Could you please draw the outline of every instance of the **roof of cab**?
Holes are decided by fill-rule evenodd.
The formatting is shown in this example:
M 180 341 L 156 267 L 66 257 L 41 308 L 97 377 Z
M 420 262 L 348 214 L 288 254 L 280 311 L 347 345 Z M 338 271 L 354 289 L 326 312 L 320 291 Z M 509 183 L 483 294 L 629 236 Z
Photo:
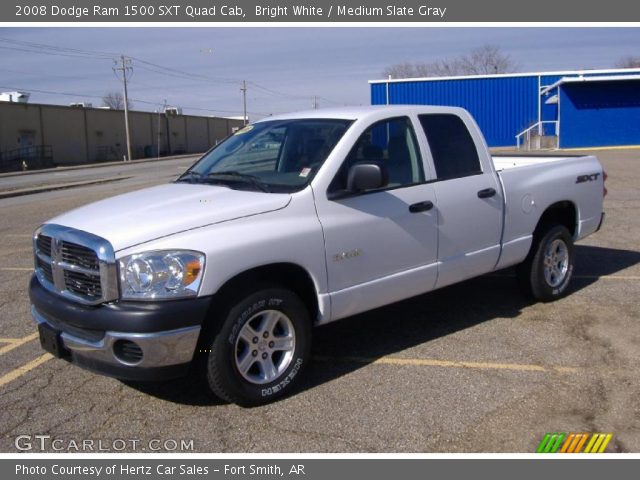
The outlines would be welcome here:
M 399 114 L 417 113 L 421 114 L 428 113 L 460 113 L 465 111 L 462 108 L 454 107 L 430 106 L 426 105 L 379 105 L 375 106 L 364 106 L 317 109 L 281 114 L 262 118 L 258 122 L 274 120 L 297 119 L 346 119 L 351 120 L 364 119 L 368 117 L 379 117 L 381 113 L 390 114 Z

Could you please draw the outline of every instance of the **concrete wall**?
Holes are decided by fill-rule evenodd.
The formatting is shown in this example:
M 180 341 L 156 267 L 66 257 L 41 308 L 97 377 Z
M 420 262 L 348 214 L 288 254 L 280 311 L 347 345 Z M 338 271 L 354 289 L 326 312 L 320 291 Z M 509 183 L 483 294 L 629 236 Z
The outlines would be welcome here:
M 86 109 L 51 105 L 8 103 L 0 102 L 0 152 L 7 152 L 28 146 L 51 145 L 53 153 L 53 160 L 56 165 L 66 165 L 121 160 L 126 153 L 126 137 L 124 123 L 124 112 L 91 108 Z M 242 126 L 242 121 L 222 118 L 181 115 L 165 117 L 156 113 L 131 111 L 129 117 L 133 158 L 155 157 L 159 149 L 161 155 L 204 152 L 230 134 L 233 128 Z

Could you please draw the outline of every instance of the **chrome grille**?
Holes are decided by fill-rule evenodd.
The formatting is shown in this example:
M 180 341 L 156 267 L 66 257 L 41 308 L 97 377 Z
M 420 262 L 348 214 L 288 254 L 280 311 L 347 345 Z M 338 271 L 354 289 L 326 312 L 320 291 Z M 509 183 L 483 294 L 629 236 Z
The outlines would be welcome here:
M 56 225 L 46 224 L 37 231 L 34 240 L 35 265 L 37 278 L 44 287 L 67 298 L 86 304 L 96 304 L 117 299 L 118 293 L 114 252 L 109 242 L 92 234 Z
M 94 299 L 98 299 L 102 296 L 102 292 L 99 274 L 93 275 L 68 270 L 64 270 L 65 287 L 70 291 L 76 294 L 85 296 Z
M 37 258 L 36 261 L 37 267 L 47 281 L 53 284 L 53 277 L 52 268 L 50 263 L 48 263 L 40 258 Z
M 98 271 L 99 269 L 99 261 L 97 257 L 96 252 L 86 247 L 72 243 L 63 241 L 61 249 L 62 259 L 65 263 L 81 267 L 80 268 Z
M 40 252 L 48 257 L 51 257 L 52 238 L 48 236 L 44 235 L 38 235 L 37 240 L 37 248 Z

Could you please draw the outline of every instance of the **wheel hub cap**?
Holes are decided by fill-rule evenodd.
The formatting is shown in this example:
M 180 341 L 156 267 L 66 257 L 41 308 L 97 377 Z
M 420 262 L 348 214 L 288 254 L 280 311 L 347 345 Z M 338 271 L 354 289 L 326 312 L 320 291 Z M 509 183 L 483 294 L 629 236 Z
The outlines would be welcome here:
M 569 269 L 569 253 L 566 243 L 560 239 L 556 239 L 546 248 L 543 261 L 543 266 L 544 276 L 547 284 L 553 288 L 557 287 L 562 284 L 566 277 Z
M 270 383 L 276 380 L 284 373 L 291 363 L 295 349 L 295 332 L 292 321 L 282 312 L 275 310 L 265 310 L 255 314 L 247 320 L 241 329 L 235 345 L 235 366 L 244 379 L 255 384 L 263 384 Z

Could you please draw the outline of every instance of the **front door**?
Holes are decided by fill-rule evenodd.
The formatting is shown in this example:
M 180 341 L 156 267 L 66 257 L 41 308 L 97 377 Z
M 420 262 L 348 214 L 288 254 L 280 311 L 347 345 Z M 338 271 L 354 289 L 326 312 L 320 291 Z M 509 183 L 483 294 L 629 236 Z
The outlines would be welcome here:
M 375 123 L 363 133 L 350 152 L 329 188 L 329 192 L 345 189 L 349 167 L 358 162 L 382 164 L 389 175 L 389 184 L 383 188 L 339 199 L 317 201 L 317 210 L 325 237 L 329 290 L 331 295 L 332 319 L 338 319 L 433 289 L 437 275 L 437 212 L 433 185 L 424 183 L 424 167 L 411 121 L 406 117 L 398 117 Z

